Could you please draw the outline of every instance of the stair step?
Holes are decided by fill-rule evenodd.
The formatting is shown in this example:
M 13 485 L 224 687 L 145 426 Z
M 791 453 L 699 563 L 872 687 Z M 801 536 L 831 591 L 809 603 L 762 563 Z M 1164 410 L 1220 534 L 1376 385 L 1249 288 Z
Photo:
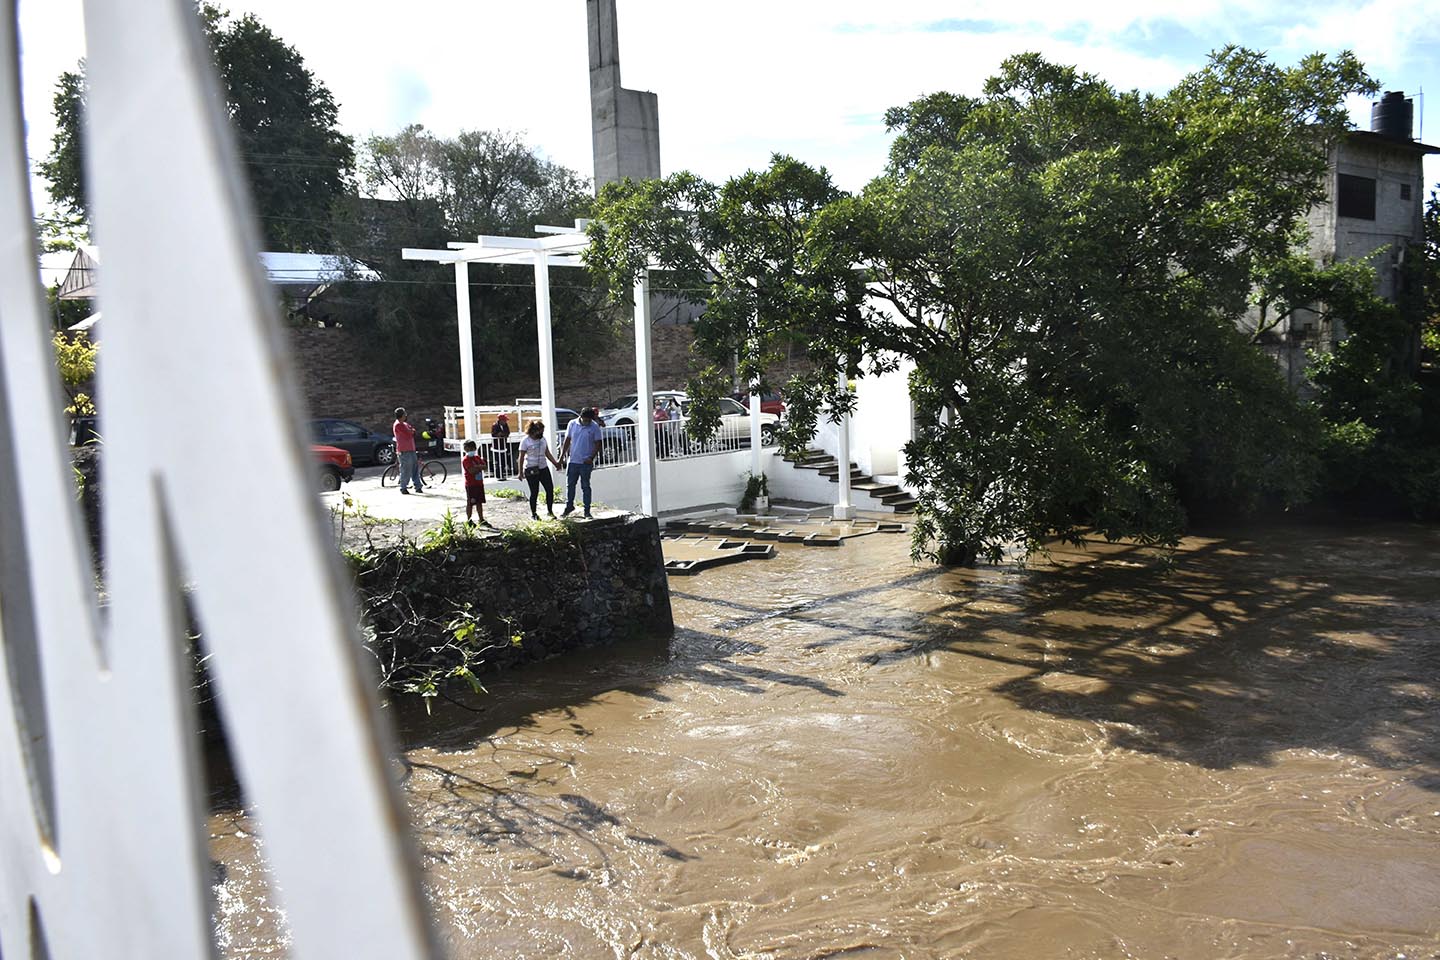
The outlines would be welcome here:
M 864 492 L 875 498 L 879 498 L 900 492 L 900 488 L 893 484 L 882 484 L 872 481 L 857 483 L 852 483 L 852 489 Z
M 912 513 L 918 503 L 913 499 L 908 499 L 888 504 L 895 513 Z
M 879 498 L 883 504 L 892 505 L 905 501 L 914 502 L 914 497 L 909 493 L 905 491 L 896 491 L 898 492 L 882 495 Z
M 831 462 L 820 467 L 819 472 L 823 475 L 838 475 L 839 471 L 839 464 L 832 460 Z M 848 467 L 852 476 L 860 472 L 858 466 L 853 463 Z

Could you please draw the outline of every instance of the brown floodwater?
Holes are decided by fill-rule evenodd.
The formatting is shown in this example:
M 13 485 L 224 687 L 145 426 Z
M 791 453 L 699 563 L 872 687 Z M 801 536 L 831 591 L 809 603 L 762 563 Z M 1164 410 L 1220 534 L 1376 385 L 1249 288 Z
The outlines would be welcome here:
M 1188 538 L 1170 567 L 1135 547 L 1064 548 L 1030 565 L 954 572 L 910 565 L 905 536 L 872 535 L 831 550 L 782 545 L 776 557 L 671 580 L 677 631 L 671 642 L 614 646 L 495 679 L 479 713 L 441 704 L 434 713 L 394 711 L 407 747 L 402 771 L 441 937 L 453 958 L 1106 958 L 1433 957 L 1440 948 L 1440 530 L 1403 524 L 1345 528 L 1288 528 Z M 245 811 L 219 811 L 210 820 L 217 875 L 217 931 L 229 957 L 284 955 L 283 918 L 258 866 L 257 827 Z

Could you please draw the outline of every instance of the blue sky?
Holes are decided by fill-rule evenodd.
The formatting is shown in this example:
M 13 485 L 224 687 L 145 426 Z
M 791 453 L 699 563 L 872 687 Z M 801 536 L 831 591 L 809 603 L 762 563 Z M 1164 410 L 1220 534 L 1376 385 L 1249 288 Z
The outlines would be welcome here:
M 885 109 L 940 89 L 973 94 L 1006 56 L 1029 49 L 1098 74 L 1118 87 L 1162 91 L 1202 64 L 1207 52 L 1231 42 L 1261 48 L 1282 64 L 1314 51 L 1355 50 L 1386 89 L 1433 92 L 1417 115 L 1428 142 L 1440 142 L 1440 0 L 1360 0 L 1310 3 L 1221 0 L 1120 0 L 1111 3 L 903 0 L 731 0 L 717 4 L 652 0 L 618 0 L 624 84 L 659 94 L 663 168 L 690 169 L 715 180 L 764 164 L 775 151 L 828 167 L 842 186 L 856 189 L 881 169 L 889 142 L 881 121 Z M 253 12 L 300 52 L 341 103 L 341 124 L 359 139 L 416 121 L 446 135 L 465 127 L 521 130 L 545 154 L 588 175 L 591 168 L 584 0 L 411 0 L 402 7 L 391 0 L 229 0 L 232 13 Z M 80 0 L 21 0 L 20 9 L 31 154 L 44 156 L 51 130 L 49 103 L 55 77 L 83 53 Z M 1369 105 L 1351 104 L 1356 124 L 1368 127 Z M 1426 166 L 1430 185 L 1440 179 L 1440 162 Z

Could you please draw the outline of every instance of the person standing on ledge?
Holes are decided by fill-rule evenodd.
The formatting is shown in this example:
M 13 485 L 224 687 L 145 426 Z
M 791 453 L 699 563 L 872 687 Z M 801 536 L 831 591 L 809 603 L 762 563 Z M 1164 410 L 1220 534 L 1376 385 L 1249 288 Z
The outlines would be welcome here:
M 399 485 L 401 494 L 409 494 L 408 486 L 413 482 L 416 493 L 423 492 L 424 488 L 420 478 L 415 439 L 416 429 L 408 422 L 406 409 L 398 406 L 395 411 L 395 421 L 392 428 L 396 451 L 399 457 Z
M 497 480 L 504 480 L 508 478 L 509 470 L 509 440 L 511 429 L 508 423 L 508 415 L 501 413 L 496 419 L 491 431 L 493 450 L 494 475 Z
M 468 439 L 463 442 L 461 464 L 467 497 L 466 510 L 467 525 L 473 526 L 475 521 L 472 517 L 472 508 L 476 512 L 481 526 L 492 527 L 484 518 L 485 491 L 484 484 L 483 459 L 479 456 L 475 440 Z
M 589 406 L 581 410 L 579 417 L 568 425 L 560 457 L 561 463 L 567 464 L 567 503 L 561 517 L 574 513 L 577 482 L 583 493 L 584 518 L 591 518 L 592 491 L 591 480 L 594 460 L 600 450 L 602 431 L 595 419 L 596 411 Z

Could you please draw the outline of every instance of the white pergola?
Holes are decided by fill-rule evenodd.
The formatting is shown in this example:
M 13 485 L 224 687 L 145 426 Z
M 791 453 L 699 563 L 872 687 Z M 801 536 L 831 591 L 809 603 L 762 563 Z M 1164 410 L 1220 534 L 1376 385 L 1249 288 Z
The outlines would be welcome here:
M 468 268 L 472 264 L 530 264 L 534 269 L 536 296 L 536 320 L 542 414 L 551 443 L 560 444 L 555 409 L 555 385 L 549 275 L 549 267 L 583 267 L 583 256 L 590 242 L 585 230 L 587 221 L 578 220 L 573 227 L 536 225 L 537 237 L 480 236 L 473 242 L 450 242 L 445 249 L 402 248 L 403 259 L 454 264 L 455 273 L 459 353 L 466 436 L 474 439 L 478 433 Z M 658 514 L 654 435 L 644 420 L 653 403 L 649 269 L 637 276 L 632 295 L 635 326 L 635 353 L 638 421 L 635 435 L 639 463 L 641 512 L 653 516 Z M 847 416 L 841 426 L 839 488 L 834 514 L 837 518 L 851 518 Z M 749 398 L 752 474 L 761 474 L 761 396 L 752 388 Z
M 555 404 L 555 385 L 549 273 L 550 267 L 583 267 L 583 255 L 591 242 L 585 232 L 586 221 L 577 221 L 574 227 L 536 225 L 537 238 L 481 236 L 474 242 L 450 242 L 445 250 L 405 248 L 401 251 L 404 259 L 454 264 L 462 393 L 467 437 L 475 437 L 478 430 L 475 409 L 475 385 L 469 286 L 469 264 L 530 264 L 534 269 L 536 296 L 536 320 L 542 414 L 551 443 L 559 444 Z M 648 270 L 636 279 L 633 296 L 637 395 L 642 418 L 653 404 L 653 388 L 651 360 L 651 315 Z M 640 503 L 643 514 L 657 515 L 654 437 L 643 421 L 637 425 L 636 437 L 640 474 Z

